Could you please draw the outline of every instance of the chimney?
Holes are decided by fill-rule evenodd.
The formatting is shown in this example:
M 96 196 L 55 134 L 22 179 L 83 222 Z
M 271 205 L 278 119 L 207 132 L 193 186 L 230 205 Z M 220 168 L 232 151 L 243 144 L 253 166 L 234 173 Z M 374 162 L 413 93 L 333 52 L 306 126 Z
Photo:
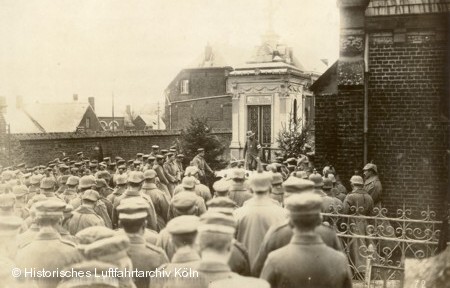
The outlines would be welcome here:
M 88 97 L 88 101 L 90 105 L 94 111 L 95 113 L 95 98 L 93 97 Z
M 17 95 L 16 98 L 16 108 L 18 109 L 22 109 L 23 107 L 23 97 L 21 95 Z
M 126 105 L 126 114 L 131 116 L 131 105 Z
M 2 114 L 6 112 L 7 105 L 6 102 L 6 98 L 4 96 L 0 96 L 0 113 Z
M 76 102 L 78 101 L 78 94 L 73 94 L 73 101 Z

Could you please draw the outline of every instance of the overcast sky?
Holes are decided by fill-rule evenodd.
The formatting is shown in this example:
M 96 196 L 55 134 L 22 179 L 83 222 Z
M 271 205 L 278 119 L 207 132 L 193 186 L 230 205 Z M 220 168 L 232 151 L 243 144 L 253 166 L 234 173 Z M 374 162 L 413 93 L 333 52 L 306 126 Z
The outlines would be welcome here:
M 7 97 L 8 105 L 14 105 L 15 95 L 22 95 L 25 102 L 71 101 L 73 94 L 78 94 L 81 101 L 86 101 L 87 97 L 94 96 L 101 115 L 111 114 L 111 94 L 115 95 L 117 109 L 128 103 L 136 107 L 141 103 L 163 101 L 163 91 L 180 70 L 193 62 L 202 52 L 207 42 L 223 43 L 249 50 L 260 43 L 260 37 L 267 27 L 267 0 L 71 0 L 0 0 L 0 95 Z M 337 59 L 339 19 L 335 0 L 273 0 L 273 26 L 284 42 L 293 48 L 301 63 L 303 58 Z

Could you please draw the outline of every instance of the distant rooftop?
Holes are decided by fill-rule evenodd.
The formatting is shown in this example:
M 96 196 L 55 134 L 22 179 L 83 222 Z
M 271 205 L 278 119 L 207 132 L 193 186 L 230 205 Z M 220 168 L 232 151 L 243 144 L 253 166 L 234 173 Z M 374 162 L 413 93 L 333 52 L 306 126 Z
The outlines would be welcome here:
M 365 16 L 376 16 L 399 15 L 413 14 L 434 13 L 441 13 L 450 11 L 450 0 L 371 0 L 365 12 Z

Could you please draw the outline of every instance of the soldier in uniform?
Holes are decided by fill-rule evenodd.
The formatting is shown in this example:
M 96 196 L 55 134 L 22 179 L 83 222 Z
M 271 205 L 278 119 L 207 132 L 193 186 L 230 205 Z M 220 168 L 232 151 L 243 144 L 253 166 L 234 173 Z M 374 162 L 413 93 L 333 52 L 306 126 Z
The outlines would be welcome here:
M 237 228 L 236 239 L 245 245 L 249 250 L 249 254 L 250 264 L 255 259 L 265 234 L 271 225 L 281 222 L 286 218 L 287 211 L 275 203 L 269 196 L 271 188 L 272 176 L 269 172 L 262 172 L 262 170 L 259 166 L 258 173 L 252 174 L 249 178 L 249 182 L 250 188 L 253 193 L 253 198 L 247 201 L 244 206 L 235 210 L 234 214 L 237 221 Z
M 181 182 L 182 175 L 184 174 L 183 163 L 184 157 L 186 157 L 182 154 L 177 154 L 176 156 L 176 160 L 175 162 L 178 167 L 178 171 L 179 171 L 178 177 L 177 177 L 179 182 Z
M 127 181 L 128 183 L 128 187 L 126 191 L 122 195 L 115 198 L 113 205 L 113 223 L 114 227 L 118 227 L 118 217 L 117 208 L 122 200 L 123 199 L 131 198 L 136 197 L 140 197 L 147 201 L 149 205 L 148 211 L 147 224 L 149 229 L 156 231 L 157 227 L 157 219 L 155 209 L 151 200 L 148 196 L 141 192 L 141 188 L 144 180 L 144 174 L 140 171 L 134 171 L 129 173 Z
M 136 197 L 126 201 L 122 201 L 121 203 L 117 208 L 119 215 L 119 221 L 130 241 L 130 246 L 127 253 L 131 260 L 133 265 L 133 269 L 137 269 L 139 271 L 151 271 L 168 262 L 169 261 L 164 251 L 160 248 L 154 245 L 147 243 L 144 237 L 145 229 L 147 225 L 146 220 L 148 216 L 148 211 L 149 205 L 144 201 L 135 201 Z M 139 277 L 134 279 L 133 279 L 137 288 L 147 288 L 151 283 L 151 278 L 147 277 Z
M 29 215 L 29 210 L 26 205 L 25 198 L 28 193 L 28 188 L 24 185 L 17 185 L 13 187 L 12 191 L 15 196 L 14 211 L 15 216 L 17 216 L 23 219 L 26 219 Z
M 321 175 L 317 173 L 312 173 L 314 174 L 309 175 L 309 180 L 310 180 L 315 183 L 314 184 L 314 192 L 323 198 L 322 205 L 322 212 L 326 213 L 330 211 L 330 207 L 332 207 L 333 206 L 335 202 L 332 197 L 328 196 L 322 189 L 322 188 L 324 184 L 323 179 Z
M 241 168 L 235 168 L 233 169 L 232 169 L 230 177 L 231 181 L 230 180 L 229 195 L 230 199 L 234 201 L 240 207 L 242 207 L 245 201 L 249 200 L 253 196 L 244 185 L 245 179 L 245 170 Z
M 57 230 L 57 226 L 61 221 L 66 203 L 60 200 L 51 199 L 39 202 L 35 204 L 36 214 L 36 220 L 39 227 L 39 231 L 34 240 L 22 248 L 18 250 L 15 261 L 19 268 L 23 269 L 32 267 L 38 270 L 44 269 L 48 271 L 55 271 L 79 262 L 83 260 L 82 256 L 72 242 L 62 239 Z M 39 287 L 56 287 L 61 278 L 57 276 L 46 278 L 38 278 L 34 279 L 37 283 Z
M 112 203 L 114 203 L 115 199 L 116 198 L 120 196 L 126 191 L 127 187 L 127 176 L 124 174 L 120 174 L 116 179 L 116 186 L 114 190 L 111 194 L 107 196 L 107 199 Z
M 364 184 L 364 188 L 372 198 L 373 202 L 374 202 L 374 206 L 381 206 L 382 186 L 378 176 L 377 166 L 375 164 L 369 163 L 369 164 L 365 165 L 363 169 L 364 176 L 365 180 Z
M 192 192 L 203 199 L 205 203 L 211 199 L 212 197 L 210 192 L 205 190 L 195 189 L 197 185 L 197 180 L 195 177 L 191 176 L 188 176 L 184 177 L 181 184 L 184 192 Z
M 286 201 L 285 205 L 290 212 L 291 221 L 294 227 L 294 235 L 290 243 L 286 246 L 270 253 L 261 272 L 261 278 L 266 280 L 274 287 L 352 287 L 351 277 L 347 260 L 346 255 L 331 248 L 327 247 L 319 235 L 313 231 L 321 221 L 320 214 L 323 200 L 320 196 L 314 193 L 300 193 L 302 194 L 290 196 Z
M 159 181 L 160 185 L 160 189 L 165 192 L 168 196 L 168 197 L 172 197 L 172 195 L 169 190 L 168 188 L 169 182 L 167 178 L 166 177 L 164 170 L 162 166 L 164 162 L 164 156 L 160 155 L 157 155 L 156 157 L 155 164 L 153 167 L 153 169 L 157 174 Z
M 175 187 L 179 184 L 178 179 L 178 167 L 175 162 L 175 157 L 173 153 L 169 152 L 167 155 L 168 159 L 163 165 L 163 171 L 168 182 L 167 186 L 172 197 L 173 196 L 173 192 Z
M 118 269 L 118 267 L 109 263 L 99 261 L 95 260 L 89 260 L 71 266 L 70 269 L 63 270 L 66 275 L 72 275 L 73 277 L 64 279 L 58 284 L 57 288 L 71 288 L 75 287 L 80 288 L 96 287 L 107 288 L 119 288 L 119 277 L 110 273 L 111 269 Z M 77 277 L 77 275 L 97 275 L 105 275 L 101 277 Z
M 175 218 L 170 221 L 166 227 L 167 231 L 170 235 L 170 240 L 173 245 L 175 252 L 170 262 L 161 266 L 160 268 L 171 273 L 171 277 L 167 277 L 157 278 L 155 282 L 152 281 L 152 287 L 163 287 L 168 281 L 173 282 L 177 269 L 194 269 L 201 259 L 195 248 L 195 242 L 197 234 L 197 228 L 199 224 L 199 217 L 191 215 L 184 215 Z
M 158 189 L 156 185 L 156 180 L 157 174 L 153 169 L 149 169 L 144 172 L 144 183 L 141 191 L 148 196 L 149 196 L 154 206 L 157 217 L 157 231 L 162 230 L 165 226 L 167 222 L 168 211 L 169 205 L 169 200 L 165 193 Z
M 25 198 L 26 203 L 35 195 L 40 193 L 39 188 L 40 182 L 42 178 L 39 173 L 31 176 L 30 181 L 29 192 L 26 196 L 26 200 Z
M 328 211 L 325 212 L 329 213 L 335 212 L 339 212 L 342 210 L 343 206 L 343 204 L 341 200 L 340 200 L 332 194 L 333 184 L 331 179 L 327 177 L 328 178 L 323 178 L 323 184 L 322 188 L 325 194 L 330 197 L 332 198 L 333 202 L 330 206 Z
M 257 166 L 257 161 L 259 160 L 261 151 L 261 146 L 257 139 L 256 141 L 255 135 L 252 131 L 248 131 L 247 134 L 247 139 L 244 148 L 244 153 L 246 161 L 246 168 L 249 170 L 255 170 Z
M 284 201 L 284 190 L 282 186 L 283 181 L 283 177 L 281 173 L 275 172 L 277 173 L 273 173 L 272 178 L 272 189 L 270 193 L 270 197 L 275 200 L 282 205 L 283 205 Z
M 201 183 L 206 184 L 206 172 L 207 172 L 213 175 L 215 174 L 213 170 L 212 170 L 206 162 L 204 158 L 205 154 L 205 152 L 204 148 L 200 148 L 198 149 L 197 150 L 198 154 L 193 158 L 192 162 L 192 166 L 196 166 L 198 168 L 199 172 L 199 179 Z
M 232 217 L 221 213 L 207 212 L 201 216 L 200 225 L 198 228 L 198 243 L 201 259 L 195 270 L 199 272 L 199 277 L 194 279 L 196 285 L 192 285 L 194 280 L 188 280 L 183 279 L 179 282 L 187 282 L 188 286 L 201 287 L 269 287 L 268 283 L 264 280 L 250 277 L 245 277 L 231 271 L 227 263 L 230 256 L 231 249 L 236 222 Z M 175 287 L 184 287 L 183 285 Z
M 293 234 L 292 226 L 289 218 L 281 223 L 271 226 L 264 238 L 255 260 L 252 264 L 252 276 L 259 277 L 265 262 L 270 252 L 276 250 L 289 244 L 292 238 Z M 314 183 L 311 181 L 291 176 L 282 184 L 285 191 L 284 197 L 285 201 L 292 195 L 314 191 Z M 334 230 L 329 226 L 322 224 L 315 227 L 315 232 L 319 235 L 326 245 L 338 251 L 343 251 L 343 247 Z
M 334 174 L 329 173 L 328 176 L 328 178 L 330 178 L 333 184 L 332 193 L 332 194 L 342 202 L 344 201 L 347 193 L 347 191 L 345 187 L 337 181 L 335 176 L 334 175 Z
M 59 197 L 67 203 L 68 203 L 75 198 L 77 198 L 78 197 L 77 192 L 77 187 L 79 184 L 79 177 L 75 176 L 70 176 L 67 180 L 66 185 L 67 187 L 64 191 Z
M 73 215 L 68 223 L 68 230 L 72 236 L 73 235 L 86 228 L 93 226 L 105 226 L 104 220 L 95 212 L 94 208 L 96 204 L 100 197 L 97 191 L 93 190 L 87 190 L 83 192 L 82 199 L 82 203 L 73 213 Z
M 159 153 L 159 146 L 157 145 L 152 145 L 152 151 L 149 155 L 156 158 L 156 157 Z
M 93 189 L 97 191 L 98 192 L 100 196 L 99 201 L 102 201 L 106 207 L 107 209 L 108 215 L 112 220 L 112 213 L 113 205 L 106 197 L 110 195 L 112 190 L 104 179 L 96 179 L 95 185 Z
M 188 166 L 185 171 L 184 175 L 187 176 L 191 176 L 195 178 L 196 179 L 195 183 L 195 187 L 194 189 L 196 193 L 196 194 L 205 199 L 206 198 L 209 200 L 211 197 L 211 192 L 208 186 L 207 186 L 203 184 L 199 181 L 199 171 L 197 167 L 195 166 Z M 175 186 L 174 195 L 184 190 L 183 185 L 181 184 L 176 187 Z

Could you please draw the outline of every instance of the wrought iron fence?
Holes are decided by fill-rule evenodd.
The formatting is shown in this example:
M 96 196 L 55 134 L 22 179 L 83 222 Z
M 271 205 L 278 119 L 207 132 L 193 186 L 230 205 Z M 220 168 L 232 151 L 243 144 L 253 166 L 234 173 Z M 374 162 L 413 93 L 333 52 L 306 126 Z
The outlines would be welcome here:
M 330 207 L 331 212 L 322 214 L 325 221 L 334 226 L 346 252 L 353 275 L 353 279 L 365 281 L 365 287 L 389 287 L 388 283 L 398 283 L 393 287 L 401 287 L 402 284 L 405 258 L 423 258 L 435 255 L 438 247 L 441 222 L 436 220 L 436 213 L 428 208 L 420 213 L 420 217 L 413 217 L 412 211 L 403 204 L 402 208 L 396 211 L 397 217 L 387 217 L 388 212 L 386 208 L 376 207 L 370 215 L 363 215 L 364 207 L 351 207 L 352 215 L 342 214 L 342 207 Z

